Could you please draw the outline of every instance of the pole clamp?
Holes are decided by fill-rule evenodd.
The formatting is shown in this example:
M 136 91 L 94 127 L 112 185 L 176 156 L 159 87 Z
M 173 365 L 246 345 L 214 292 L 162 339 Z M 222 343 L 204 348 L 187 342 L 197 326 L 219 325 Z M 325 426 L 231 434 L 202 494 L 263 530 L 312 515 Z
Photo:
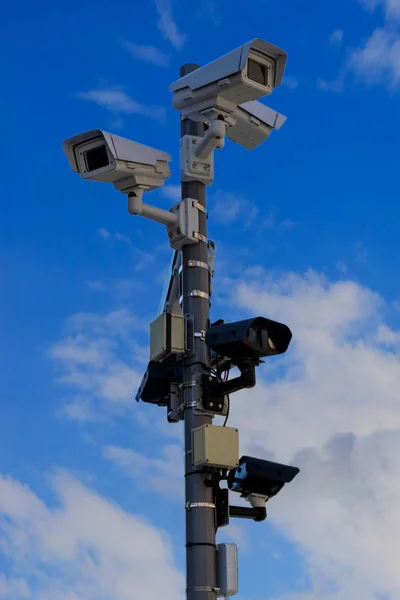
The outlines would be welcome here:
M 207 243 L 207 237 L 197 232 L 193 232 L 195 233 L 193 234 L 196 239 L 202 242 Z
M 194 337 L 198 338 L 202 341 L 205 341 L 206 331 L 204 330 L 199 331 L 201 332 L 196 332 L 192 335 L 194 335 Z
M 193 508 L 210 508 L 215 509 L 216 507 L 217 506 L 213 503 L 201 502 L 195 503 L 187 502 L 185 506 L 186 511 L 188 511 L 192 509 Z
M 183 246 L 195 244 L 201 241 L 207 244 L 207 238 L 198 232 L 200 228 L 199 221 L 199 212 L 206 213 L 206 209 L 196 200 L 188 197 L 182 200 L 171 207 L 169 211 L 165 211 L 171 222 L 167 224 L 167 229 L 170 245 L 173 248 L 177 251 L 181 250 Z
M 196 587 L 188 588 L 187 587 L 186 592 L 192 592 L 190 591 L 199 592 L 205 592 L 209 593 L 210 592 L 214 593 L 218 593 L 220 592 L 220 588 L 216 587 L 198 587 L 200 586 Z
M 210 272 L 211 271 L 210 266 L 208 263 L 201 261 L 193 260 L 189 260 L 187 266 L 187 267 L 191 268 L 196 267 L 205 269 L 209 271 Z
M 179 389 L 185 389 L 189 388 L 196 387 L 196 380 L 194 380 L 187 382 L 183 382 L 180 384 L 179 385 Z
M 180 305 L 182 305 L 183 299 L 189 297 L 193 297 L 200 298 L 208 300 L 211 305 L 211 295 L 206 292 L 199 290 L 192 290 L 181 296 L 179 300 Z
M 194 200 L 193 201 L 193 206 L 198 209 L 198 210 L 202 212 L 207 216 L 208 216 L 208 212 L 206 208 L 201 204 L 198 201 Z

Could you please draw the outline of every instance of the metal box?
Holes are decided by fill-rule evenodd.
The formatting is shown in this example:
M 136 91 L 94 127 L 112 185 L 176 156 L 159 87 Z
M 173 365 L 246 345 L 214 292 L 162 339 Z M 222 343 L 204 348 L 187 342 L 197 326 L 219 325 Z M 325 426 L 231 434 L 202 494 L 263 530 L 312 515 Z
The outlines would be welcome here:
M 206 466 L 230 469 L 236 468 L 239 464 L 239 434 L 238 429 L 221 426 L 216 426 L 207 424 L 193 430 L 193 466 L 196 467 Z
M 155 361 L 161 361 L 172 355 L 177 356 L 182 355 L 185 351 L 184 316 L 167 313 L 163 313 L 154 321 L 150 325 L 150 360 Z
M 237 594 L 238 590 L 238 552 L 236 544 L 229 543 L 217 544 L 217 586 L 219 589 L 217 596 L 223 596 L 228 597 Z

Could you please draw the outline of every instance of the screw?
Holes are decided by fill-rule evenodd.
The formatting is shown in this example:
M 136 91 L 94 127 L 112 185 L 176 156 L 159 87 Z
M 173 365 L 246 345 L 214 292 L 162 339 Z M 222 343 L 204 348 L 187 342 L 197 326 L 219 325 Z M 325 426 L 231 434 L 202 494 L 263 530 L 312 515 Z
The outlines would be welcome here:
M 213 407 L 214 405 L 214 403 L 212 402 L 210 402 L 210 407 Z
M 206 171 L 210 171 L 210 166 L 208 165 L 204 165 L 204 170 Z
M 193 168 L 196 169 L 198 168 L 198 164 L 197 163 L 193 163 Z
M 196 139 L 192 139 L 192 144 L 197 144 L 197 140 Z

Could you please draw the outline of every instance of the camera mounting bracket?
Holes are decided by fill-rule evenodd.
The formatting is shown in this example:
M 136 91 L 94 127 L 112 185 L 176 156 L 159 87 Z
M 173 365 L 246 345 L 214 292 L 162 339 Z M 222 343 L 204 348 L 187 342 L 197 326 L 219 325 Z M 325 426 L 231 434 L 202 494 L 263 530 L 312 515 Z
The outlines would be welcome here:
M 224 118 L 223 115 L 212 114 L 209 123 L 209 127 L 204 136 L 194 136 L 186 135 L 181 138 L 180 153 L 181 182 L 200 181 L 209 186 L 214 180 L 214 157 L 213 153 L 215 149 L 223 148 L 225 143 L 226 128 L 231 125 L 235 124 L 235 121 L 229 117 Z
M 173 206 L 168 210 L 158 208 L 142 202 L 143 192 L 147 190 L 142 186 L 139 186 L 128 194 L 128 209 L 131 214 L 135 215 L 139 215 L 162 224 L 166 226 L 170 244 L 173 249 L 180 250 L 183 246 L 197 243 L 200 241 L 207 243 L 207 239 L 199 233 L 199 211 L 207 215 L 207 211 L 197 200 L 189 198 L 185 198 Z

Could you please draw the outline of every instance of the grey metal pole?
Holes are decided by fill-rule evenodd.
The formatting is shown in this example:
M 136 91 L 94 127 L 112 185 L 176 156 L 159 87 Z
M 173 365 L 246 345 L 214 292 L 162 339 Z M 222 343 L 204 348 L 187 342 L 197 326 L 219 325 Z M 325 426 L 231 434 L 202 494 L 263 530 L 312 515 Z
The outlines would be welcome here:
M 183 399 L 186 407 L 184 420 L 185 434 L 185 490 L 186 526 L 187 600 L 216 600 L 216 527 L 214 490 L 204 484 L 205 479 L 210 479 L 209 474 L 202 470 L 195 470 L 192 465 L 192 430 L 203 425 L 212 423 L 211 417 L 196 415 L 192 403 L 202 395 L 201 379 L 206 367 L 209 366 L 209 357 L 204 338 L 196 336 L 195 341 L 195 351 L 193 356 L 185 359 L 183 373 Z M 197 244 L 184 246 L 182 250 L 182 275 L 183 315 L 191 315 L 194 319 L 194 331 L 199 334 L 209 329 L 209 306 L 210 284 L 208 265 L 208 244 L 200 240 Z M 196 200 L 206 209 L 206 197 L 205 184 L 194 181 L 182 184 L 182 198 L 189 197 Z M 204 125 L 187 119 L 181 119 L 181 136 L 188 135 L 204 136 Z M 200 211 L 200 222 L 199 233 L 207 237 L 207 215 Z M 197 69 L 199 65 L 187 64 L 180 68 L 180 78 Z M 206 294 L 203 298 L 198 292 Z

